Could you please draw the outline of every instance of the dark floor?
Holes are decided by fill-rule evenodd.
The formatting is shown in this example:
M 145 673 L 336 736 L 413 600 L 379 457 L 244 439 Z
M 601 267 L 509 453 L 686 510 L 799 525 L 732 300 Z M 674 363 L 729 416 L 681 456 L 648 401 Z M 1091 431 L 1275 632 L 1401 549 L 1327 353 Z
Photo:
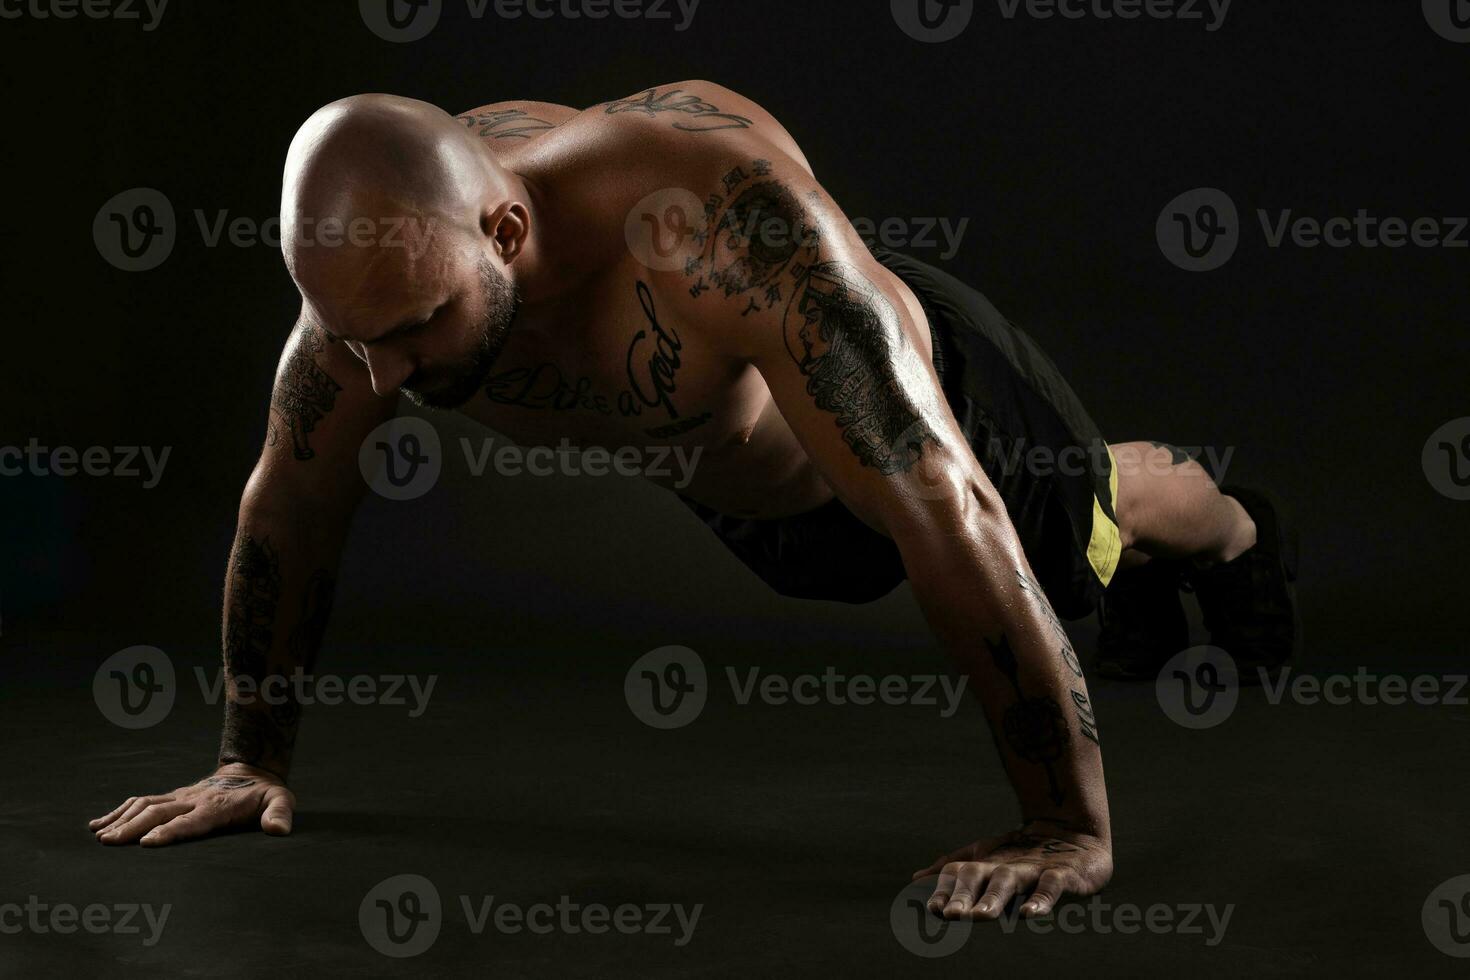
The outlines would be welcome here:
M 207 655 L 172 652 L 181 674 L 175 709 L 159 726 L 130 733 L 108 724 L 94 703 L 89 682 L 55 669 L 86 640 L 33 638 L 10 653 L 37 668 L 35 678 L 0 689 L 6 758 L 0 902 L 171 905 L 160 939 L 147 946 L 148 934 L 0 934 L 5 975 L 228 975 L 758 976 L 830 971 L 840 975 L 1140 976 L 1454 975 L 1466 965 L 1431 946 L 1420 911 L 1438 884 L 1470 870 L 1470 835 L 1464 834 L 1464 749 L 1470 715 L 1464 708 L 1268 704 L 1260 690 L 1244 692 L 1232 717 L 1214 729 L 1189 732 L 1166 719 L 1150 686 L 1095 682 L 1116 838 L 1116 877 L 1078 931 L 1038 934 L 981 923 L 953 956 L 922 960 L 898 942 L 889 915 L 912 871 L 943 849 L 1007 827 L 1013 806 L 976 704 L 944 720 L 935 706 L 736 705 L 723 671 L 755 664 L 706 640 L 712 694 L 701 716 L 686 728 L 660 732 L 638 722 L 623 699 L 624 671 L 643 650 L 546 650 L 518 655 L 335 649 L 343 673 L 437 675 L 428 710 L 410 719 L 407 706 L 319 706 L 308 714 L 293 785 L 301 799 L 294 835 L 284 840 L 251 833 L 159 850 L 101 848 L 84 825 L 129 795 L 162 790 L 200 776 L 212 754 L 216 709 L 203 701 L 191 669 Z M 476 913 L 489 895 L 497 902 L 703 906 L 688 942 L 670 934 L 472 932 L 461 895 Z M 427 877 L 444 902 L 439 937 L 416 958 L 391 959 L 368 945 L 358 910 L 378 883 L 403 873 Z M 791 673 L 922 674 L 941 664 L 910 653 L 854 654 L 835 645 L 762 666 Z M 1118 906 L 1234 907 L 1221 940 L 1202 912 L 1192 934 L 1108 931 Z

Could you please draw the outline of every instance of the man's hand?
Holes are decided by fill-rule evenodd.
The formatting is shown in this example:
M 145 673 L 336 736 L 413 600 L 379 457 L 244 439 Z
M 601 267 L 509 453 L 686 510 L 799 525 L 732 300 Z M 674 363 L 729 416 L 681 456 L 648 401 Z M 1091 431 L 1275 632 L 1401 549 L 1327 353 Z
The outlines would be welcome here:
M 1024 917 L 1047 915 L 1066 893 L 1082 896 L 1098 893 L 1111 877 L 1113 868 L 1110 843 L 1096 837 L 1037 822 L 1003 836 L 984 839 L 943 857 L 913 875 L 915 879 L 938 873 L 939 880 L 926 908 L 948 919 L 997 919 L 1012 898 L 1030 894 L 1019 909 Z
M 138 842 L 145 846 L 158 846 L 202 837 L 223 830 L 257 825 L 269 835 L 287 835 L 291 829 L 296 797 L 277 776 L 265 770 L 242 764 L 227 764 L 199 782 L 162 795 L 131 798 L 105 816 L 89 822 L 99 842 L 117 845 Z

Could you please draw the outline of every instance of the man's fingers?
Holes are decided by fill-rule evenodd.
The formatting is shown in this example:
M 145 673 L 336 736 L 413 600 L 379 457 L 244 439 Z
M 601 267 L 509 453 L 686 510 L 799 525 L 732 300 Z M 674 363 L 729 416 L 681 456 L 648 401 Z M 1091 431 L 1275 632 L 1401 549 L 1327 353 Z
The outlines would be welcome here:
M 274 787 L 266 793 L 266 807 L 261 818 L 261 828 L 265 833 L 275 835 L 286 835 L 291 832 L 294 808 L 294 795 L 283 787 Z
M 943 911 L 944 918 L 954 919 L 966 916 L 974 905 L 977 896 L 983 887 L 987 876 L 993 866 L 982 862 L 966 862 L 954 865 L 956 882 L 951 896 Z
M 156 803 L 172 801 L 172 797 L 157 796 L 136 797 L 122 809 L 122 813 L 112 818 L 105 830 L 99 831 L 98 836 L 100 837 L 108 831 L 115 831 L 135 817 L 149 806 Z
M 942 914 L 944 907 L 948 904 L 956 882 L 956 877 L 953 873 L 941 871 L 934 891 L 926 904 L 928 911 L 937 914 Z
M 1030 874 L 1024 874 L 1015 867 L 1007 865 L 998 866 L 990 877 L 988 886 L 973 910 L 974 918 L 993 919 L 999 917 L 1006 905 L 1022 886 L 1029 883 Z
M 131 843 L 155 827 L 193 809 L 194 803 L 179 801 L 150 804 L 128 819 L 110 828 L 98 837 L 103 844 L 124 844 Z
M 223 825 L 225 821 L 219 811 L 211 811 L 202 807 L 195 808 L 172 819 L 154 828 L 144 835 L 139 842 L 142 846 L 149 847 L 160 846 L 205 836 Z
M 95 831 L 99 830 L 111 823 L 136 801 L 137 797 L 130 797 L 109 813 L 101 817 L 95 819 L 89 822 L 89 828 Z
M 1055 905 L 1066 892 L 1068 884 L 1068 874 L 1056 869 L 1050 869 L 1042 872 L 1030 898 L 1022 905 L 1020 911 L 1023 916 L 1040 916 L 1049 914 Z

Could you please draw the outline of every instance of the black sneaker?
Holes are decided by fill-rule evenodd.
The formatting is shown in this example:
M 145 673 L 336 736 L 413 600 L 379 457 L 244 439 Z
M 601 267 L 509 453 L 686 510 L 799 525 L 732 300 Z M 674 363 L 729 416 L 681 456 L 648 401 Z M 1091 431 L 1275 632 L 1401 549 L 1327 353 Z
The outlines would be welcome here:
M 1295 652 L 1301 632 L 1295 596 L 1299 552 L 1295 533 L 1286 526 L 1280 506 L 1266 493 L 1239 487 L 1221 487 L 1221 492 L 1238 500 L 1256 525 L 1257 544 L 1229 562 L 1189 572 L 1189 579 L 1199 601 L 1211 644 L 1228 652 L 1235 661 L 1242 685 L 1260 683 L 1262 669 L 1272 679 Z
M 1124 680 L 1154 680 L 1167 660 L 1188 646 L 1188 625 L 1180 596 L 1181 570 L 1179 564 L 1154 558 L 1143 565 L 1116 572 L 1099 605 L 1100 630 L 1097 643 L 1096 671 L 1102 676 Z

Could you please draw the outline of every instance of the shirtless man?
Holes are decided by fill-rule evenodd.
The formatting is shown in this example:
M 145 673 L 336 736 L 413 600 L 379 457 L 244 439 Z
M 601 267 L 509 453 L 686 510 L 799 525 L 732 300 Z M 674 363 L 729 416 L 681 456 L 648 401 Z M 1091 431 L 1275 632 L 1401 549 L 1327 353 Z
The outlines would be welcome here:
M 1178 577 L 1192 575 L 1214 638 L 1246 664 L 1278 665 L 1290 652 L 1289 556 L 1270 503 L 1243 490 L 1223 495 L 1200 465 L 1162 443 L 1107 445 L 1044 353 L 969 287 L 912 259 L 865 247 L 785 129 L 761 107 L 714 83 L 686 80 L 580 110 L 536 102 L 493 103 L 455 118 L 425 103 L 379 94 L 348 98 L 320 109 L 299 130 L 286 157 L 281 216 L 286 263 L 303 299 L 300 317 L 282 352 L 262 455 L 244 490 L 227 574 L 223 642 L 230 691 L 216 773 L 171 793 L 130 799 L 91 825 L 102 843 L 164 845 L 243 825 L 289 834 L 296 799 L 286 785 L 300 709 L 236 697 L 238 681 L 311 670 L 330 607 L 336 564 L 363 483 L 356 460 L 365 436 L 394 414 L 400 392 L 417 405 L 458 410 L 523 445 L 678 446 L 703 450 L 691 483 L 671 489 L 755 571 L 784 594 L 862 602 L 884 595 L 906 576 L 934 633 L 978 694 L 1021 808 L 1021 827 L 948 852 L 914 876 L 939 875 L 929 907 L 947 917 L 995 918 L 1014 899 L 1025 915 L 1047 914 L 1064 894 L 1094 894 L 1112 875 L 1110 829 L 1097 722 L 1080 663 L 1056 615 L 1081 616 L 1138 574 L 1110 621 L 1113 673 L 1146 675 L 1177 649 Z M 396 236 L 353 235 L 326 248 L 326 230 L 364 221 Z M 1037 465 L 1034 447 L 1046 448 L 1054 465 Z

